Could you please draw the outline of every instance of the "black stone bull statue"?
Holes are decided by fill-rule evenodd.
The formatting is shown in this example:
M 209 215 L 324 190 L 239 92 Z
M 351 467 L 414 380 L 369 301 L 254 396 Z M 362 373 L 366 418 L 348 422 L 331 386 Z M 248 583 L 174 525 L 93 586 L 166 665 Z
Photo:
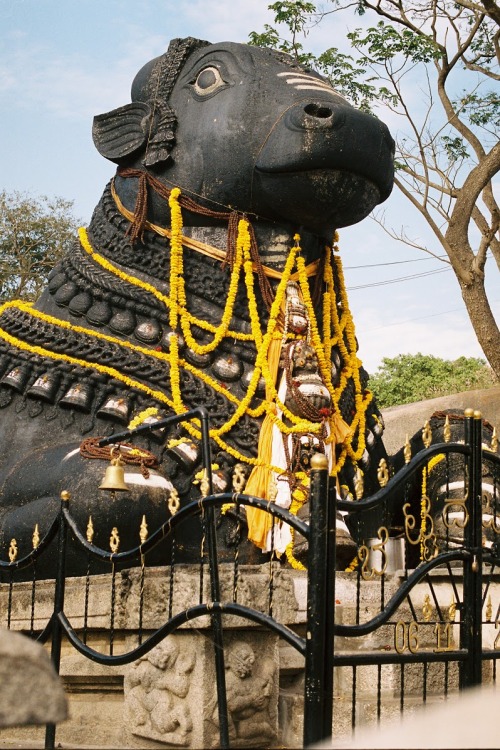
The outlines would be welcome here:
M 205 405 L 210 415 L 216 492 L 239 486 L 299 511 L 307 499 L 308 467 L 312 451 L 324 451 L 343 494 L 349 493 L 362 476 L 365 494 L 375 489 L 377 464 L 386 455 L 381 439 L 384 424 L 367 388 L 367 375 L 356 356 L 356 344 L 338 256 L 330 247 L 335 230 L 362 220 L 392 192 L 394 143 L 384 123 L 353 108 L 319 75 L 277 52 L 234 43 L 211 44 L 190 38 L 172 41 L 167 52 L 144 66 L 133 81 L 131 103 L 95 118 L 92 137 L 100 154 L 118 165 L 116 176 L 106 188 L 87 230 L 82 229 L 71 253 L 52 270 L 47 288 L 34 306 L 16 302 L 5 304 L 0 314 L 0 544 L 4 552 L 15 537 L 21 554 L 29 552 L 35 523 L 42 537 L 58 509 L 60 490 L 72 492 L 72 512 L 83 531 L 92 516 L 95 543 L 107 548 L 111 528 L 119 528 L 122 550 L 137 545 L 143 514 L 151 531 L 166 520 L 175 507 L 199 497 L 200 444 L 196 422 L 140 438 L 120 449 L 129 490 L 111 499 L 97 489 L 111 452 L 98 446 L 98 439 L 142 423 Z M 294 562 L 291 540 L 278 526 L 271 533 L 262 517 L 248 513 L 249 538 L 240 555 L 240 561 L 258 562 L 271 545 Z M 187 528 L 177 532 L 176 561 L 199 560 L 201 531 Z M 223 557 L 232 543 L 230 514 L 220 520 L 220 550 Z M 69 573 L 81 573 L 85 565 L 70 557 Z

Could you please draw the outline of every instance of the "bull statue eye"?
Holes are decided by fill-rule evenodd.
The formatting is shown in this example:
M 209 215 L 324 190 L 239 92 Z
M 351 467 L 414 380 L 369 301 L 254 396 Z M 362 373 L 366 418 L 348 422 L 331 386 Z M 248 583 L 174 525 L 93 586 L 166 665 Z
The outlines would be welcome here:
M 205 96 L 212 93 L 221 87 L 225 85 L 225 83 L 218 69 L 212 65 L 201 70 L 198 74 L 193 84 L 193 86 L 195 93 L 201 96 Z

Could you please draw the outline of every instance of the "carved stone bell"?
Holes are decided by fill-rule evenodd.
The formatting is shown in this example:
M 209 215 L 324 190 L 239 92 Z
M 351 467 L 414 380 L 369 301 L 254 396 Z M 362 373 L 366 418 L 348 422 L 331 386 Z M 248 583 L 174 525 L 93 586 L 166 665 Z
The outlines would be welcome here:
M 29 378 L 30 372 L 26 365 L 20 365 L 15 367 L 4 375 L 0 382 L 2 384 L 6 385 L 19 392 L 23 392 Z
M 167 450 L 168 454 L 172 456 L 181 467 L 187 472 L 191 471 L 200 461 L 200 451 L 198 446 L 191 440 L 186 440 Z
M 74 383 L 59 401 L 59 405 L 68 408 L 72 408 L 87 413 L 91 412 L 91 407 L 94 395 L 94 390 L 90 383 Z
M 97 416 L 106 419 L 115 419 L 125 424 L 129 422 L 130 406 L 128 399 L 122 396 L 115 395 L 108 398 L 97 412 Z
M 28 390 L 26 395 L 30 397 L 40 399 L 49 403 L 53 403 L 55 399 L 59 385 L 60 379 L 59 374 L 52 372 L 46 372 L 39 377 Z

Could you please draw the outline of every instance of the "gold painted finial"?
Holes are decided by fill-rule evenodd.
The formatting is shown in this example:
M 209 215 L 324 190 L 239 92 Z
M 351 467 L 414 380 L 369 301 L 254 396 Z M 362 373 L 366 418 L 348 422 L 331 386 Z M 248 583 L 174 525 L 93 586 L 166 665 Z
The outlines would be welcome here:
M 71 495 L 69 491 L 65 490 L 62 490 L 60 494 L 60 499 L 65 502 L 67 502 L 71 499 Z
M 408 434 L 406 434 L 406 439 L 404 447 L 404 455 L 405 463 L 409 463 L 411 459 L 412 455 L 411 445 L 410 443 Z
M 449 419 L 449 415 L 447 415 L 445 420 L 444 429 L 444 440 L 446 443 L 450 442 L 451 438 L 451 429 Z
M 92 543 L 94 535 L 94 529 L 92 519 L 90 515 L 89 518 L 86 531 L 86 538 L 89 543 Z
M 422 440 L 425 448 L 429 448 L 432 442 L 432 431 L 430 425 L 429 420 L 427 420 L 424 425 L 422 432 Z
M 169 511 L 172 516 L 176 514 L 180 507 L 180 501 L 178 493 L 175 487 L 172 487 L 167 503 Z
M 422 609 L 423 617 L 424 621 L 428 622 L 431 618 L 433 610 L 430 600 L 430 596 L 427 594 L 424 599 L 424 603 Z
M 116 553 L 118 551 L 120 542 L 119 535 L 117 527 L 113 527 L 110 537 L 110 548 L 112 552 L 112 553 Z
M 17 542 L 15 538 L 13 538 L 10 543 L 8 552 L 9 560 L 12 564 L 17 558 L 18 552 Z
M 356 499 L 359 500 L 363 498 L 364 490 L 364 486 L 363 473 L 361 469 L 357 466 L 354 476 L 354 480 L 353 480 Z
M 39 529 L 38 522 L 35 526 L 32 538 L 32 541 L 33 549 L 35 549 L 39 546 L 40 540 Z
M 326 456 L 322 453 L 317 452 L 312 455 L 311 460 L 311 469 L 316 470 L 328 470 L 328 460 Z
M 389 480 L 389 473 L 388 466 L 386 461 L 383 457 L 380 461 L 377 472 L 377 476 L 379 483 L 381 487 L 385 487 Z
M 464 412 L 464 416 L 467 418 L 469 418 L 473 417 L 474 413 L 474 410 L 471 408 L 467 408 Z
M 473 413 L 474 419 L 482 420 L 482 412 L 479 410 L 474 410 L 474 415 Z
M 144 544 L 147 539 L 148 535 L 148 528 L 145 515 L 143 515 L 139 533 L 140 539 L 141 544 Z
M 456 614 L 456 610 L 457 606 L 453 596 L 452 595 L 452 600 L 448 608 L 448 618 L 449 622 L 454 622 Z
M 498 440 L 496 426 L 493 430 L 491 441 L 491 449 L 494 453 L 498 451 Z

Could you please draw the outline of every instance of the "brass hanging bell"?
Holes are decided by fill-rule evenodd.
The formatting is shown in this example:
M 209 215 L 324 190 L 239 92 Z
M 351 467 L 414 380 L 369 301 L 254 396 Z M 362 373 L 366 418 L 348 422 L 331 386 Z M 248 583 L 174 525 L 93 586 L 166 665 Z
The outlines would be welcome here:
M 99 489 L 113 492 L 118 491 L 125 491 L 130 490 L 124 480 L 124 465 L 118 448 L 115 445 L 111 450 L 111 459 L 110 464 L 107 468 L 103 479 Z

